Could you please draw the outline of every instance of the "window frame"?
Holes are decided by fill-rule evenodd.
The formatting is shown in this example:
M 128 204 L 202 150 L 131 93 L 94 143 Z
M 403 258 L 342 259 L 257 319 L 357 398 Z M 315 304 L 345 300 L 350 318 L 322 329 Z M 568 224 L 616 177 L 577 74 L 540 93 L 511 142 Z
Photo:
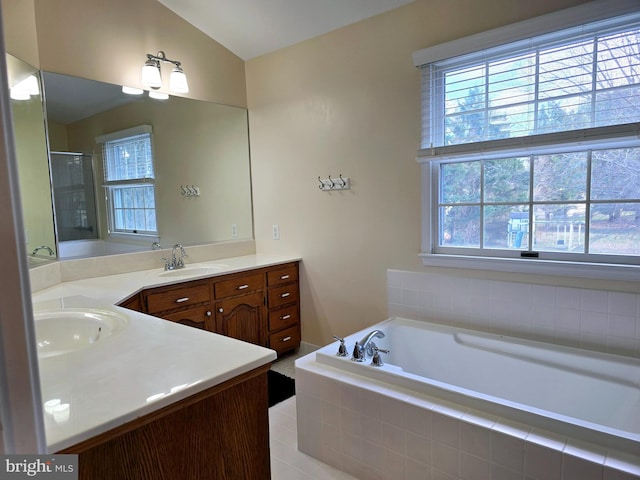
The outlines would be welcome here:
M 465 161 L 473 158 L 486 159 L 509 155 L 531 155 L 559 147 L 576 150 L 640 146 L 640 123 L 602 127 L 594 127 L 576 131 L 567 131 L 486 141 L 479 144 L 461 144 L 438 147 L 429 146 L 418 151 L 418 161 L 421 165 L 422 181 L 422 251 L 419 255 L 424 265 L 431 266 L 489 270 L 509 272 L 601 278 L 615 280 L 637 280 L 640 272 L 640 257 L 635 264 L 619 262 L 624 256 L 606 256 L 599 254 L 572 254 L 540 251 L 537 258 L 524 258 L 519 254 L 523 249 L 506 250 L 502 249 L 466 249 L 462 247 L 440 247 L 439 242 L 439 191 L 438 168 L 443 161 Z M 442 51 L 458 51 L 466 45 L 469 49 L 466 53 L 472 52 L 471 45 L 477 44 L 494 47 L 504 44 L 506 48 L 512 48 L 507 44 L 521 39 L 510 40 L 505 38 L 505 32 L 535 32 L 535 25 L 542 26 L 541 17 L 485 33 L 486 37 L 478 42 L 478 35 L 414 53 L 415 66 L 425 66 L 417 58 L 425 59 L 434 56 L 447 59 Z M 427 129 L 433 134 L 434 116 L 443 103 L 423 102 L 423 121 L 428 122 Z M 574 13 L 577 8 L 567 17 L 567 11 L 561 11 L 557 16 L 559 20 L 549 22 L 549 15 L 545 16 L 544 21 L 559 30 L 567 28 L 560 25 L 562 18 L 582 18 Z M 621 0 L 609 11 L 608 16 L 624 14 L 631 4 Z M 431 76 L 427 75 L 429 84 L 423 85 L 423 98 L 431 97 L 434 86 Z M 593 11 L 583 8 L 583 17 L 588 20 Z M 558 34 L 547 30 L 543 33 L 553 36 Z M 459 63 L 458 59 L 450 59 L 450 64 Z M 603 2 L 594 2 L 602 9 Z M 521 27 L 526 22 L 527 28 Z M 496 37 L 501 41 L 495 43 Z

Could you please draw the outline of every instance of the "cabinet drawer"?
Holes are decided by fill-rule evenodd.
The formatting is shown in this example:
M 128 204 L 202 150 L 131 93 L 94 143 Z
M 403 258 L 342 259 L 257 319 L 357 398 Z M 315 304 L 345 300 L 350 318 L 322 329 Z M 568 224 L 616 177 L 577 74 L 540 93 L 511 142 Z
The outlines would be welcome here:
M 290 303 L 294 303 L 298 301 L 298 284 L 297 283 L 293 284 L 287 285 L 281 287 L 271 288 L 268 292 L 268 304 L 269 308 L 277 307 L 281 305 L 285 305 Z
M 280 285 L 298 280 L 298 271 L 297 264 L 293 264 L 283 268 L 267 272 L 267 285 L 270 287 Z
M 208 305 L 195 307 L 177 312 L 169 313 L 162 315 L 162 318 L 171 321 L 185 325 L 205 330 L 214 331 L 214 320 L 212 316 L 212 313 Z
M 299 346 L 301 339 L 299 326 L 295 326 L 279 332 L 270 335 L 269 339 L 269 347 L 274 350 L 279 354 L 283 352 L 297 348 Z
M 170 289 L 159 291 L 154 291 L 146 296 L 147 313 L 152 313 L 175 309 L 210 301 L 209 287 L 208 284 L 200 284 L 191 286 Z
M 256 274 L 254 275 L 247 275 L 215 283 L 214 288 L 214 295 L 216 299 L 220 299 L 263 289 L 264 287 L 264 278 L 263 274 Z
M 275 310 L 269 311 L 269 331 L 275 331 L 287 327 L 299 324 L 299 318 L 298 307 L 297 303 L 292 305 Z

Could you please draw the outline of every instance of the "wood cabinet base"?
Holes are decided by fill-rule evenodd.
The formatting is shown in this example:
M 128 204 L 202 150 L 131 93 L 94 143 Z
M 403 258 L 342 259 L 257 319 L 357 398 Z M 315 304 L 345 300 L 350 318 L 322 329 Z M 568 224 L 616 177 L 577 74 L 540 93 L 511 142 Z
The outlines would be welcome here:
M 110 431 L 59 452 L 79 454 L 79 480 L 106 480 L 245 479 L 266 480 L 270 478 L 270 461 L 268 415 L 267 366 L 259 368 L 142 417 Z

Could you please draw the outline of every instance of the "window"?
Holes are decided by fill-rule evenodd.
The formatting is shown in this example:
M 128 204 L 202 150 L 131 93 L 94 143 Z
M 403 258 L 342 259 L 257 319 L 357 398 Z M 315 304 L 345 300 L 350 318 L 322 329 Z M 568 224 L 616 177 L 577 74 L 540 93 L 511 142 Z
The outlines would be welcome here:
M 640 265 L 640 77 L 640 15 L 635 13 L 496 46 L 479 52 L 441 59 L 423 65 L 423 144 L 418 156 L 423 165 L 425 197 L 424 257 L 440 255 L 492 259 L 518 259 L 605 264 Z
M 97 142 L 103 144 L 104 174 L 110 232 L 119 234 L 142 235 L 157 235 L 155 204 L 155 193 L 153 159 L 151 140 L 151 127 L 144 126 L 100 137 Z

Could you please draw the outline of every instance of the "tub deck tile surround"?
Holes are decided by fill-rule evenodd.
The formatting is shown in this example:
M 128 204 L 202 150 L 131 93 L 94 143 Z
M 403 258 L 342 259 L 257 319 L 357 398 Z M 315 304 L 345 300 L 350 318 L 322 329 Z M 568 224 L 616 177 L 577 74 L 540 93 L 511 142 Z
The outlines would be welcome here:
M 313 353 L 296 361 L 298 447 L 300 451 L 360 479 L 407 479 L 487 480 L 491 479 L 546 480 L 640 480 L 640 456 L 605 450 L 597 446 L 567 438 L 563 436 L 432 397 L 412 392 L 315 362 L 315 357 Z
M 429 273 L 387 270 L 388 317 L 394 316 L 434 322 L 562 345 L 640 358 L 640 294 L 635 293 L 576 288 L 460 277 Z

